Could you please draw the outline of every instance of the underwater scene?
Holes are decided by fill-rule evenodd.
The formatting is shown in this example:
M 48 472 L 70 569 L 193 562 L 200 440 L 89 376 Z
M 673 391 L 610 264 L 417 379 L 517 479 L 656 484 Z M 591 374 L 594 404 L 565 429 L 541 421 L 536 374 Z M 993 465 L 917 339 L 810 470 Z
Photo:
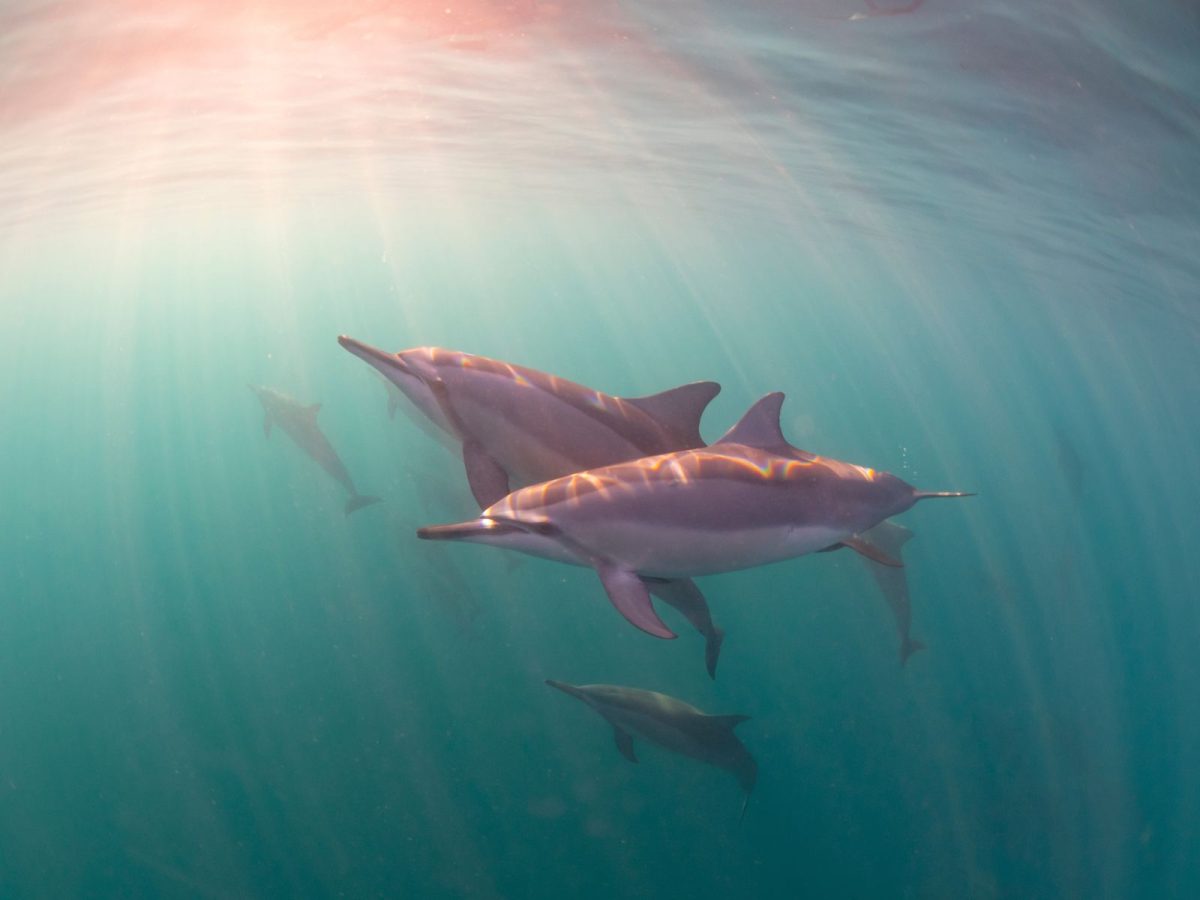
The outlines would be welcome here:
M 1200 11 L 1192 0 L 985 3 L 971 0 L 9 0 L 0 18 L 0 898 L 1186 898 L 1200 896 Z

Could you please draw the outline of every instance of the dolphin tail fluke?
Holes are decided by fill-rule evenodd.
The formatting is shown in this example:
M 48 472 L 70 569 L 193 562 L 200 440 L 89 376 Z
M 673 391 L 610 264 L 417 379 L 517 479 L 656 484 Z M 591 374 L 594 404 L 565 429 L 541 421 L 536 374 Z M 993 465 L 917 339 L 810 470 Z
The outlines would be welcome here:
M 917 501 L 926 499 L 955 498 L 972 497 L 977 495 L 973 492 L 937 492 L 917 491 L 914 496 Z
M 706 640 L 705 657 L 706 668 L 711 678 L 715 679 L 715 672 L 725 633 L 713 623 L 705 596 L 691 579 L 669 579 L 641 577 L 652 595 L 664 601 L 680 612 Z
M 381 502 L 381 498 L 372 496 L 362 495 L 354 495 L 345 503 L 345 515 L 349 516 L 352 513 L 367 506 Z
M 915 653 L 926 648 L 926 645 L 921 641 L 917 639 L 905 638 L 900 648 L 901 666 L 905 666 L 909 658 Z
M 725 635 L 723 630 L 714 625 L 712 629 L 706 636 L 705 661 L 707 671 L 711 679 L 715 680 L 717 666 L 721 649 Z

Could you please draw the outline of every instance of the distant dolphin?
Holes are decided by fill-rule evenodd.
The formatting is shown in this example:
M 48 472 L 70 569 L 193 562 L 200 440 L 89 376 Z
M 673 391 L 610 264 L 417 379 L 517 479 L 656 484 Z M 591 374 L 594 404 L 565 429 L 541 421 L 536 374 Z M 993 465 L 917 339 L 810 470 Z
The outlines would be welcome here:
M 905 665 L 912 654 L 925 648 L 924 642 L 910 638 L 911 610 L 907 577 L 904 569 L 881 564 L 872 560 L 864 559 L 865 564 L 880 590 L 894 618 L 900 641 L 899 653 L 901 666 Z M 900 560 L 903 545 L 914 536 L 909 529 L 889 521 L 884 521 L 863 533 L 861 537 L 872 544 L 889 557 Z
M 575 474 L 515 491 L 470 522 L 418 529 L 418 537 L 497 544 L 557 560 L 567 556 L 596 570 L 613 605 L 634 625 L 662 639 L 675 636 L 652 609 L 644 577 L 677 579 L 754 567 L 842 545 L 894 567 L 901 564 L 858 537 L 862 532 L 928 498 L 969 496 L 958 492 L 922 492 L 891 474 L 807 453 L 788 444 L 780 431 L 779 414 L 784 394 L 772 393 L 759 400 L 731 430 L 709 448 L 669 453 Z
M 696 382 L 647 397 L 624 400 L 536 370 L 457 351 L 428 346 L 391 354 L 344 335 L 338 339 L 342 347 L 375 367 L 442 431 L 460 442 L 469 485 L 482 510 L 509 494 L 511 480 L 521 484 L 539 483 L 580 471 L 671 451 L 704 446 L 698 427 L 703 410 L 721 389 L 716 382 Z M 704 595 L 692 582 L 658 578 L 647 586 L 650 593 L 679 610 L 706 639 L 706 669 L 714 677 L 724 633 L 713 623 Z M 556 555 L 560 561 L 576 562 L 570 555 Z
M 679 699 L 660 693 L 634 688 L 602 684 L 577 686 L 549 679 L 545 683 L 580 700 L 592 708 L 611 724 L 617 749 L 629 761 L 638 763 L 631 738 L 635 735 L 669 750 L 734 773 L 746 795 L 742 808 L 742 815 L 757 778 L 757 763 L 734 733 L 735 727 L 750 717 L 743 715 L 709 715 Z
M 351 495 L 345 505 L 346 516 L 366 506 L 379 502 L 380 498 L 359 494 L 345 466 L 317 423 L 317 416 L 322 404 L 305 405 L 271 388 L 250 385 L 262 404 L 264 411 L 263 429 L 266 436 L 270 436 L 273 425 L 278 425 L 304 453 L 316 462 Z

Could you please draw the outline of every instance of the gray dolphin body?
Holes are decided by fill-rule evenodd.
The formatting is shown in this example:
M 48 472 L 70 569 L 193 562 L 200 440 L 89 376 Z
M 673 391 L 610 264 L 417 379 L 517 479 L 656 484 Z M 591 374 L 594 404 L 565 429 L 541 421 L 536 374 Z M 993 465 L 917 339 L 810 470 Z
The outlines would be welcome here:
M 921 492 L 891 474 L 811 454 L 787 444 L 779 428 L 782 393 L 766 395 L 712 447 L 669 453 L 575 474 L 513 492 L 470 522 L 419 529 L 419 537 L 497 544 L 554 559 L 569 557 L 596 570 L 613 605 L 634 625 L 660 638 L 675 637 L 650 605 L 645 578 L 679 579 L 743 569 L 845 545 L 892 565 L 900 565 L 857 538 L 862 532 L 928 498 L 967 496 L 963 494 Z
M 548 679 L 547 684 L 584 702 L 611 724 L 617 748 L 630 762 L 638 762 L 633 746 L 633 735 L 642 738 L 669 750 L 733 772 L 748 798 L 757 779 L 757 763 L 734 733 L 734 727 L 750 718 L 744 715 L 709 715 L 679 699 L 659 693 L 635 688 L 601 684 L 576 686 Z
M 912 654 L 924 648 L 924 643 L 911 637 L 911 605 L 907 577 L 904 569 L 881 564 L 872 560 L 864 561 L 894 618 L 897 632 L 900 639 L 899 652 L 901 666 L 905 665 Z M 914 535 L 909 529 L 889 521 L 884 521 L 863 533 L 862 537 L 888 556 L 898 560 L 901 556 L 902 548 Z
M 390 353 L 341 335 L 339 344 L 374 367 L 444 434 L 459 442 L 470 487 L 482 510 L 508 495 L 512 482 L 525 485 L 548 481 L 571 473 L 671 451 L 704 446 L 698 427 L 703 410 L 721 389 L 716 382 L 695 382 L 648 397 L 629 399 L 615 397 L 540 371 L 474 355 L 430 346 Z M 714 677 L 724 633 L 713 622 L 704 596 L 692 582 L 679 579 L 655 579 L 645 584 L 650 593 L 678 609 L 706 639 L 706 669 Z M 531 554 L 579 565 L 578 558 L 534 537 L 516 541 L 532 544 L 535 549 L 513 546 Z
M 304 405 L 274 389 L 251 385 L 252 389 L 258 397 L 264 409 L 263 433 L 269 438 L 273 426 L 279 426 L 302 451 L 319 465 L 351 495 L 344 506 L 346 515 L 371 504 L 379 502 L 379 498 L 359 494 L 348 471 L 335 450 L 318 425 L 317 418 L 321 404 Z

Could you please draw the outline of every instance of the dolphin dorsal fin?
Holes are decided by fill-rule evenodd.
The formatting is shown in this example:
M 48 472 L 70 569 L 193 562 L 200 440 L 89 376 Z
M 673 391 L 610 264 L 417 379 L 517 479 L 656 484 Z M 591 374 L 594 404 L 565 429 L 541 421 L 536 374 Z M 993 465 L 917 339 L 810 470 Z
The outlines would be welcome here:
M 764 396 L 753 405 L 732 428 L 713 444 L 738 444 L 766 450 L 777 450 L 781 448 L 793 449 L 783 436 L 780 423 L 780 411 L 785 395 L 781 392 L 774 392 Z
M 722 388 L 717 382 L 702 381 L 687 384 L 656 394 L 626 400 L 660 423 L 681 442 L 680 450 L 703 446 L 703 440 L 700 435 L 699 424 L 704 410 Z
M 310 405 L 305 408 L 306 413 L 315 419 L 322 407 L 322 403 L 316 403 Z

